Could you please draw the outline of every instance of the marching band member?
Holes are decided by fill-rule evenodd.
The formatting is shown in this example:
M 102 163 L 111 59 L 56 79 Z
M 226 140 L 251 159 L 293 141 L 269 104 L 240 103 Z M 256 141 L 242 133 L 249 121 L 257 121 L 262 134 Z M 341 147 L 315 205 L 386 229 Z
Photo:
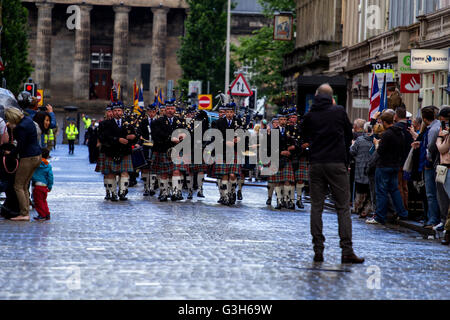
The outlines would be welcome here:
M 133 172 L 133 166 L 131 156 L 132 146 L 135 142 L 136 136 L 133 126 L 129 125 L 128 120 L 123 115 L 123 104 L 119 103 L 113 103 L 113 118 L 109 120 L 105 124 L 104 132 L 105 148 L 105 152 L 106 156 L 105 161 L 104 174 L 106 174 L 108 181 L 108 185 L 112 186 L 110 190 L 112 201 L 118 201 L 117 196 L 117 187 L 116 176 L 119 176 L 119 190 L 118 194 L 121 201 L 125 201 L 127 200 L 126 196 L 128 192 L 129 180 L 129 174 Z
M 276 184 L 268 180 L 267 188 L 268 192 L 268 198 L 265 204 L 270 206 L 272 202 L 273 193 L 275 189 Z M 273 129 L 278 131 L 279 125 L 278 117 L 277 119 L 276 117 L 272 119 L 272 127 L 267 127 L 268 142 L 270 142 L 270 138 L 271 130 Z M 269 153 L 270 151 L 270 146 L 269 148 Z
M 157 187 L 157 174 L 154 170 L 154 166 L 151 160 L 151 155 L 150 153 L 152 149 L 153 143 L 151 128 L 152 123 L 158 119 L 157 114 L 158 111 L 155 103 L 147 106 L 147 114 L 141 122 L 138 129 L 140 137 L 140 144 L 143 146 L 144 154 L 149 164 L 142 169 L 142 179 L 144 183 L 144 191 L 143 196 L 151 196 L 155 195 Z
M 100 147 L 100 150 L 96 165 L 95 172 L 101 172 L 104 176 L 104 185 L 106 192 L 105 200 L 110 200 L 111 196 L 112 182 L 108 179 L 106 174 L 104 173 L 105 167 L 105 137 L 104 132 L 107 121 L 113 118 L 113 114 L 111 105 L 108 105 L 105 110 L 104 120 L 99 123 L 98 132 L 98 137 L 97 146 Z

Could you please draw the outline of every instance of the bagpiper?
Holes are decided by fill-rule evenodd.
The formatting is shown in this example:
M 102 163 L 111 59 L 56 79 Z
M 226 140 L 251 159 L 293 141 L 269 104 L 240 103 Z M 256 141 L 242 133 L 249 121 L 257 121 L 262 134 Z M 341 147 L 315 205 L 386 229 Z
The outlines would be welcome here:
M 151 130 L 154 143 L 152 156 L 153 170 L 157 173 L 161 191 L 160 202 L 166 202 L 170 196 L 172 201 L 183 200 L 182 191 L 182 178 L 180 170 L 183 165 L 174 164 L 169 154 L 172 147 L 179 143 L 184 138 L 182 134 L 178 137 L 172 137 L 173 131 L 184 128 L 185 125 L 183 120 L 175 116 L 176 108 L 173 102 L 166 102 L 164 115 L 151 123 Z M 172 189 L 169 185 L 169 179 L 172 183 Z
M 105 172 L 105 125 L 109 120 L 113 118 L 113 113 L 111 103 L 105 109 L 104 120 L 99 123 L 98 130 L 98 139 L 97 144 L 100 148 L 100 150 L 96 165 L 95 171 L 103 173 L 104 179 L 104 185 L 106 193 L 105 200 L 111 200 L 111 195 L 112 185 L 110 179 L 107 178 L 107 174 Z
M 147 161 L 147 165 L 141 169 L 141 173 L 142 179 L 144 183 L 144 191 L 143 196 L 152 196 L 156 194 L 156 189 L 158 188 L 157 181 L 157 173 L 151 159 L 152 153 L 152 148 L 154 144 L 153 140 L 152 135 L 151 127 L 152 123 L 158 119 L 157 112 L 158 114 L 158 109 L 155 102 L 152 104 L 147 106 L 147 113 L 140 123 L 138 130 L 139 138 L 139 145 L 142 145 L 145 157 Z
M 216 184 L 219 191 L 220 197 L 218 203 L 222 203 L 226 196 L 226 190 L 222 190 L 222 180 L 221 182 L 222 176 L 218 175 L 215 174 L 216 163 L 212 163 L 208 165 L 208 177 L 217 179 L 216 180 Z M 211 128 L 213 129 L 217 129 L 217 124 L 219 120 L 225 117 L 225 106 L 221 106 L 219 109 L 218 114 L 218 119 L 212 121 L 211 124 Z M 211 157 L 215 157 L 214 149 L 210 155 Z M 211 144 L 213 141 L 215 140 L 211 140 Z
M 123 112 L 124 107 L 122 103 L 118 102 L 113 104 L 113 118 L 109 120 L 105 123 L 104 133 L 105 145 L 105 162 L 104 173 L 107 177 L 108 181 L 108 186 L 112 186 L 110 190 L 112 201 L 118 201 L 118 194 L 121 201 L 127 201 L 126 195 L 128 194 L 129 180 L 129 174 L 134 171 L 131 157 L 132 147 L 136 142 L 136 138 L 135 129 L 128 119 L 124 117 Z M 119 190 L 117 193 L 117 185 L 116 176 L 119 176 Z
M 235 111 L 234 109 L 236 105 L 232 103 L 221 108 L 225 110 L 225 117 L 218 120 L 217 123 L 217 129 L 221 131 L 223 138 L 224 136 L 223 151 L 224 156 L 223 159 L 223 163 L 216 163 L 215 168 L 215 175 L 221 177 L 221 190 L 226 194 L 219 199 L 219 203 L 230 206 L 235 204 L 237 199 L 236 195 L 237 179 L 241 174 L 241 168 L 237 161 L 237 145 L 239 138 L 235 137 L 232 141 L 227 141 L 226 136 L 226 131 L 230 129 L 234 131 L 242 127 L 242 123 L 240 119 L 235 116 Z M 234 151 L 234 162 L 227 158 L 226 146 L 233 147 Z

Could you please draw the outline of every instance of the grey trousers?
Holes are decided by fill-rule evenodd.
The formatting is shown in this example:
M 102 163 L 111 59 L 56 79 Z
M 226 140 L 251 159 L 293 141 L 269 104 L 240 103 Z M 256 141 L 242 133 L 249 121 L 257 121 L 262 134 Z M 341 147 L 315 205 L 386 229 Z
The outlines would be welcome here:
M 315 253 L 323 253 L 325 238 L 323 234 L 323 227 L 322 214 L 324 206 L 324 202 L 328 191 L 328 186 L 330 186 L 338 217 L 339 232 L 340 240 L 340 245 L 343 255 L 349 255 L 353 253 L 352 242 L 352 224 L 350 210 L 350 187 L 347 167 L 342 163 L 327 163 L 323 164 L 311 164 L 309 171 L 311 206 L 311 231 Z

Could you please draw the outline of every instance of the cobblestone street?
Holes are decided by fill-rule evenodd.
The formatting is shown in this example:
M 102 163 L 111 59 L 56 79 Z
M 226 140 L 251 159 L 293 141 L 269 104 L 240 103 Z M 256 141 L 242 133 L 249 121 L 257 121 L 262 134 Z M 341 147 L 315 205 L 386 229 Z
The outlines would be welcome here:
M 205 200 L 187 200 L 177 203 L 159 203 L 155 197 L 144 199 L 142 195 L 142 182 L 130 190 L 129 201 L 124 203 L 105 202 L 102 176 L 94 171 L 95 166 L 88 163 L 86 146 L 76 146 L 74 156 L 68 156 L 66 145 L 58 145 L 51 161 L 55 176 L 55 185 L 48 197 L 52 220 L 45 222 L 25 222 L 0 221 L 0 299 L 450 299 L 450 249 L 434 240 L 423 240 L 419 234 L 405 229 L 395 229 L 368 225 L 353 215 L 353 235 L 355 252 L 366 259 L 365 264 L 356 266 L 341 265 L 337 220 L 336 215 L 330 211 L 324 214 L 324 231 L 327 239 L 324 265 L 315 265 L 312 261 L 313 255 L 309 225 L 309 206 L 303 211 L 273 211 L 266 206 L 266 188 L 244 187 L 244 201 L 230 208 L 217 205 L 218 193 L 214 184 L 205 184 Z

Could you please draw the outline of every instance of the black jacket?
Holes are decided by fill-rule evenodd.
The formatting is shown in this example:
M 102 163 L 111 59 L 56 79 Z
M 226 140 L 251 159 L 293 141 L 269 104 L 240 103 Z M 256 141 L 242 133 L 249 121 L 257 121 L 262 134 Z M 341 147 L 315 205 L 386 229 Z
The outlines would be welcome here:
M 223 138 L 223 154 L 225 158 L 226 156 L 226 133 L 227 129 L 236 130 L 240 128 L 242 129 L 242 124 L 241 119 L 235 116 L 231 122 L 231 126 L 228 126 L 228 118 L 224 117 L 218 120 L 216 124 L 217 125 L 217 129 L 221 131 Z M 235 144 L 234 147 L 234 151 L 237 152 L 237 144 Z
M 122 118 L 122 124 L 120 128 L 119 128 L 115 119 L 105 121 L 104 127 L 102 129 L 102 139 L 104 139 L 105 144 L 104 148 L 102 148 L 107 156 L 114 157 L 130 155 L 132 151 L 132 145 L 134 145 L 137 140 L 129 141 L 127 145 L 124 145 L 119 142 L 119 138 L 126 138 L 130 134 L 136 134 L 134 127 L 130 125 L 126 126 L 127 119 Z
M 348 164 L 350 157 L 349 152 L 353 136 L 352 130 L 352 126 L 345 110 L 342 106 L 333 105 L 332 98 L 326 95 L 319 95 L 314 98 L 314 102 L 310 111 L 305 116 L 301 127 L 303 134 L 304 141 L 310 144 L 310 163 L 343 163 Z
M 403 166 L 403 161 L 405 138 L 401 128 L 395 126 L 391 126 L 382 134 L 381 138 L 377 152 L 379 156 L 377 163 L 377 168 L 399 168 Z
M 408 156 L 411 149 L 411 145 L 414 141 L 413 137 L 409 131 L 409 127 L 407 123 L 405 122 L 399 122 L 394 125 L 394 126 L 400 128 L 402 131 L 404 135 L 404 143 L 403 152 L 402 163 L 404 164 Z
M 172 147 L 176 145 L 171 141 L 171 136 L 173 132 L 177 129 L 181 129 L 185 127 L 185 124 L 183 120 L 177 117 L 173 117 L 172 125 L 171 126 L 167 117 L 168 116 L 159 117 L 156 121 L 152 121 L 151 126 L 152 137 L 154 142 L 154 145 L 152 149 L 155 152 L 166 152 Z

